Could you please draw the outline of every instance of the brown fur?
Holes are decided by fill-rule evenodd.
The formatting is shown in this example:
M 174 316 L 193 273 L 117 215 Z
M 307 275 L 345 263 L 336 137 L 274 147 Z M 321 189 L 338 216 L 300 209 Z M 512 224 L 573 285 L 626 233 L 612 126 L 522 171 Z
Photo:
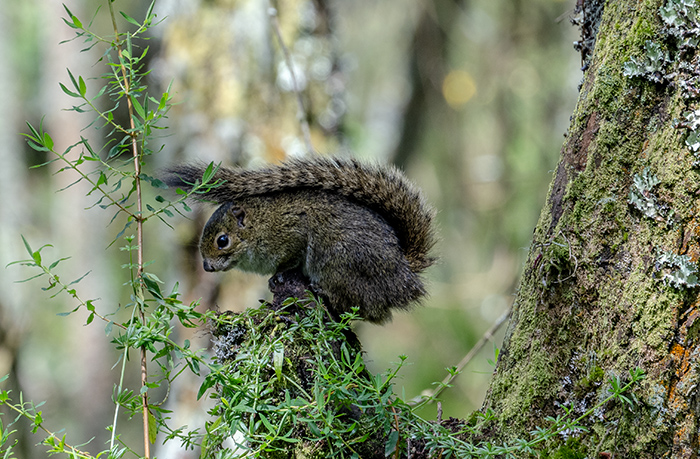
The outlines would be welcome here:
M 433 211 L 426 203 L 421 193 L 396 168 L 365 165 L 355 160 L 316 157 L 312 159 L 294 159 L 279 165 L 257 170 L 220 168 L 213 178 L 224 183 L 202 194 L 202 198 L 221 204 L 205 226 L 200 246 L 206 270 L 213 271 L 237 268 L 262 274 L 272 274 L 299 267 L 319 292 L 329 300 L 329 309 L 338 314 L 358 305 L 361 316 L 372 322 L 380 323 L 391 319 L 391 309 L 408 307 L 426 294 L 420 273 L 435 261 L 428 253 L 434 244 Z M 165 180 L 168 185 L 190 190 L 202 177 L 205 167 L 200 165 L 184 165 L 169 170 Z

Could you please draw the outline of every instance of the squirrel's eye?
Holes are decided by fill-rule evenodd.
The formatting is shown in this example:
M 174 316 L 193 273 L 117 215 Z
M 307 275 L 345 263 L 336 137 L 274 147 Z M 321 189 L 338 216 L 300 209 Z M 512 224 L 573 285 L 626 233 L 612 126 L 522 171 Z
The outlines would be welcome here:
M 221 235 L 216 238 L 216 242 L 218 249 L 222 249 L 228 246 L 229 244 L 229 239 L 228 235 L 224 234 Z

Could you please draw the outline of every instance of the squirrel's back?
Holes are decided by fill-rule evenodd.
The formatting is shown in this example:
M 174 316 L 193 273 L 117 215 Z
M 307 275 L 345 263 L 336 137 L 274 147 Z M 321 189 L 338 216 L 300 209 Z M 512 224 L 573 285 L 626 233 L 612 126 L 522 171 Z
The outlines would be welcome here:
M 303 190 L 317 190 L 340 195 L 381 215 L 394 230 L 412 271 L 418 273 L 433 264 L 435 259 L 429 255 L 435 241 L 433 220 L 435 212 L 427 203 L 420 191 L 395 167 L 364 164 L 356 160 L 325 157 L 289 159 L 278 165 L 272 165 L 261 169 L 219 168 L 214 176 L 214 181 L 223 181 L 220 185 L 201 194 L 203 198 L 220 204 L 248 197 Z M 169 170 L 165 178 L 166 184 L 190 190 L 197 181 L 201 181 L 206 165 L 182 165 Z

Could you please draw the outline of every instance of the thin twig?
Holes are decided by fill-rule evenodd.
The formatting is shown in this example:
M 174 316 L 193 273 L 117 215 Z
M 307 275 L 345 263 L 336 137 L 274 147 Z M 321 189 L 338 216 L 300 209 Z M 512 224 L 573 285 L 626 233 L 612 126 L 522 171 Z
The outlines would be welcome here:
M 80 298 L 80 297 L 77 293 L 69 293 L 72 297 L 78 301 L 80 307 L 84 307 L 91 314 L 103 321 L 107 323 L 111 323 L 123 329 L 128 328 L 122 324 L 115 322 L 100 314 L 96 311 L 91 311 L 89 310 L 87 302 Z M 60 280 L 60 278 L 42 265 L 38 265 L 43 269 L 46 274 L 50 276 L 51 281 L 60 286 L 63 291 L 69 292 L 69 287 Z
M 30 420 L 34 426 L 40 429 L 56 442 L 53 444 L 62 447 L 64 451 L 60 451 L 71 455 L 71 457 L 86 459 L 91 459 L 94 457 L 90 454 L 82 451 L 65 442 L 65 436 L 61 438 L 51 431 L 48 430 L 41 422 L 37 423 L 37 416 L 30 413 L 22 406 L 19 408 L 6 401 L 2 403 L 20 415 Z M 43 443 L 47 445 L 52 445 L 45 440 Z M 71 450 L 67 453 L 65 449 Z
M 459 363 L 456 367 L 455 371 L 445 377 L 441 383 L 434 389 L 427 394 L 411 401 L 408 405 L 415 406 L 424 401 L 430 401 L 435 399 L 458 375 L 464 368 L 483 347 L 493 336 L 496 332 L 508 318 L 512 312 L 512 308 L 510 306 L 507 311 L 500 317 L 497 320 L 491 327 L 470 350 Z
M 394 455 L 394 459 L 399 459 L 400 455 L 399 442 L 400 444 L 400 429 L 398 415 L 396 411 L 395 407 L 391 406 L 391 409 L 393 413 L 395 422 L 395 428 L 399 437 L 397 440 Z
M 283 40 L 279 23 L 277 16 L 277 9 L 270 5 L 268 12 L 271 24 L 283 53 L 286 65 L 290 73 L 297 104 L 298 114 L 297 114 L 306 147 L 309 153 L 316 153 L 311 141 L 310 128 L 306 116 L 306 112 L 300 88 L 296 77 L 294 68 L 290 53 Z
M 137 213 L 133 216 L 137 224 L 137 277 L 138 283 L 134 286 L 137 290 L 137 297 L 143 298 L 142 278 L 143 272 L 143 222 L 142 205 L 141 182 L 140 178 L 141 170 L 141 159 L 138 148 L 138 136 L 134 120 L 134 111 L 130 83 L 124 63 L 123 51 L 113 7 L 112 0 L 107 0 L 112 20 L 115 37 L 115 44 L 119 59 L 122 76 L 124 83 L 123 87 L 129 115 L 130 130 L 132 153 L 134 164 L 134 183 L 136 194 Z M 144 448 L 144 458 L 150 459 L 149 413 L 148 406 L 148 392 L 143 390 L 142 397 Z M 141 388 L 146 387 L 148 382 L 147 369 L 147 354 L 145 346 L 140 348 L 141 380 Z M 145 323 L 145 316 L 143 310 L 139 307 L 139 316 L 141 323 Z

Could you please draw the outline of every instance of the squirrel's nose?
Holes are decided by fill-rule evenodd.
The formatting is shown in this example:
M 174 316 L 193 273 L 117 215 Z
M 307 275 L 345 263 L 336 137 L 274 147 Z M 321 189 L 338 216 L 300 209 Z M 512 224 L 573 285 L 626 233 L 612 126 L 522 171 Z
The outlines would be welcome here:
M 214 268 L 209 261 L 210 260 L 204 259 L 203 262 L 203 269 L 208 272 L 214 272 L 215 270 Z

